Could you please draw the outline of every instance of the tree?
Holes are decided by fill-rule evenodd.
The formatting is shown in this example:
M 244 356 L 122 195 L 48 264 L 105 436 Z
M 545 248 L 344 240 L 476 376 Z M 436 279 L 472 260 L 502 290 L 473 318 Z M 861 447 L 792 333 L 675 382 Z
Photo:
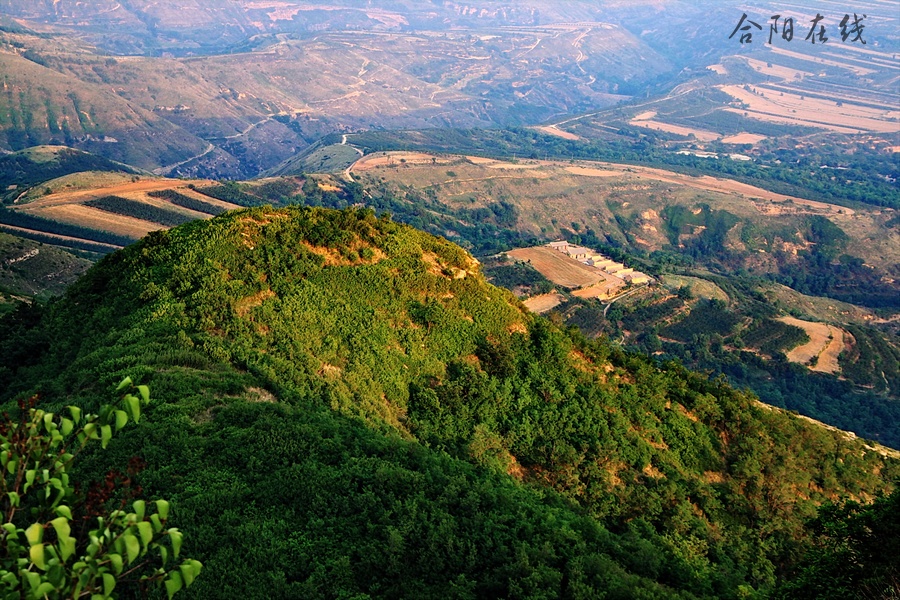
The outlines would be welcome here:
M 116 389 L 122 395 L 118 405 L 103 405 L 97 414 L 84 414 L 81 408 L 69 405 L 67 417 L 35 408 L 36 399 L 20 402 L 20 416 L 15 420 L 5 414 L 0 421 L 0 510 L 3 520 L 0 532 L 0 594 L 5 598 L 112 598 L 118 584 L 129 581 L 142 586 L 162 582 L 170 598 L 183 587 L 192 583 L 203 567 L 199 561 L 188 559 L 176 565 L 182 543 L 182 534 L 177 528 L 167 527 L 169 504 L 164 500 L 153 501 L 154 511 L 145 500 L 135 500 L 127 512 L 123 500 L 117 508 L 102 506 L 99 515 L 86 514 L 84 503 L 79 501 L 69 475 L 72 463 L 87 445 L 98 440 L 104 449 L 114 435 L 131 421 L 139 422 L 142 404 L 149 403 L 149 389 L 126 378 Z

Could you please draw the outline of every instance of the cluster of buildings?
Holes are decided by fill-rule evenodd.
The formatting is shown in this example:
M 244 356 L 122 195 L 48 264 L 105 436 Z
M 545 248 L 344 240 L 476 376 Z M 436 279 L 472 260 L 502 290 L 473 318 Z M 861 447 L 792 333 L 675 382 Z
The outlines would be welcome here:
M 630 268 L 626 268 L 622 263 L 618 263 L 588 248 L 571 244 L 563 241 L 549 243 L 548 246 L 584 264 L 592 266 L 605 273 L 619 278 L 634 285 L 649 283 L 651 280 L 650 276 Z

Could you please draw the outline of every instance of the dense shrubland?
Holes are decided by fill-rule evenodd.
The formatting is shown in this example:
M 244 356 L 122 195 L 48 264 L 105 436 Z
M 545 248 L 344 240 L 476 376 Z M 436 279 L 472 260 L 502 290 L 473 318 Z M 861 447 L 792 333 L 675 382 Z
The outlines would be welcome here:
M 184 597 L 232 594 L 247 597 L 371 596 L 440 597 L 744 597 L 769 594 L 806 554 L 812 541 L 806 523 L 825 500 L 849 497 L 864 502 L 893 489 L 900 465 L 841 436 L 760 406 L 751 395 L 669 363 L 662 366 L 527 313 L 508 292 L 485 284 L 474 261 L 459 247 L 361 209 L 260 207 L 156 233 L 102 261 L 54 304 L 22 309 L 0 320 L 0 387 L 4 401 L 39 390 L 48 410 L 75 403 L 92 409 L 97 387 L 127 374 L 150 385 L 157 400 L 139 425 L 122 433 L 106 452 L 87 456 L 77 476 L 89 482 L 137 454 L 148 464 L 138 477 L 144 493 L 172 500 L 172 521 L 186 533 L 185 551 L 204 562 L 204 573 Z

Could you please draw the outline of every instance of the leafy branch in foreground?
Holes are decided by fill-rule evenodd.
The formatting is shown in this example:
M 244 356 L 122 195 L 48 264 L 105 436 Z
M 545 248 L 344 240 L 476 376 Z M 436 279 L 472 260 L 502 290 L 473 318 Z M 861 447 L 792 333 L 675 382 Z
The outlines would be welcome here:
M 152 511 L 144 500 L 134 500 L 131 513 L 121 508 L 105 510 L 103 515 L 78 514 L 85 507 L 78 500 L 69 476 L 71 465 L 79 453 L 95 440 L 105 449 L 113 435 L 132 421 L 139 422 L 142 405 L 149 403 L 149 389 L 126 378 L 116 389 L 122 395 L 118 405 L 104 405 L 97 414 L 85 414 L 79 407 L 68 406 L 68 417 L 34 408 L 35 399 L 20 402 L 20 416 L 17 421 L 4 414 L 0 422 L 0 509 L 3 521 L 0 531 L 0 592 L 3 598 L 111 598 L 118 583 L 137 582 L 143 587 L 152 582 L 163 582 L 170 598 L 183 587 L 190 585 L 200 571 L 202 563 L 189 559 L 176 566 L 182 543 L 182 534 L 177 528 L 167 527 L 169 504 L 164 500 L 156 500 Z

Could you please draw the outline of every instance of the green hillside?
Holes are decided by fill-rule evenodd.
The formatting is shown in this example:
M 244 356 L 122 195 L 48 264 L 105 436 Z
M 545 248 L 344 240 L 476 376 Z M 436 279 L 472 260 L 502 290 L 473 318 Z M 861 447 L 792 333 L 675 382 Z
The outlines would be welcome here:
M 85 486 L 139 455 L 145 466 L 135 478 L 145 496 L 171 499 L 174 523 L 185 532 L 185 553 L 204 562 L 203 575 L 182 597 L 634 598 L 767 597 L 788 580 L 814 541 L 806 522 L 824 501 L 851 498 L 865 503 L 894 488 L 900 463 L 859 442 L 760 405 L 751 396 L 673 365 L 662 367 L 527 313 L 510 293 L 485 283 L 476 261 L 457 246 L 361 209 L 260 207 L 160 231 L 104 259 L 47 308 L 25 307 L 0 320 L 0 401 L 36 392 L 49 410 L 68 404 L 99 406 L 124 374 L 150 386 L 154 399 L 140 425 L 122 431 L 106 452 L 86 456 L 78 476 Z
M 0 202 L 11 203 L 31 187 L 70 174 L 87 171 L 121 172 L 134 174 L 138 172 L 132 168 L 86 152 L 62 146 L 37 146 L 6 155 L 0 156 Z

